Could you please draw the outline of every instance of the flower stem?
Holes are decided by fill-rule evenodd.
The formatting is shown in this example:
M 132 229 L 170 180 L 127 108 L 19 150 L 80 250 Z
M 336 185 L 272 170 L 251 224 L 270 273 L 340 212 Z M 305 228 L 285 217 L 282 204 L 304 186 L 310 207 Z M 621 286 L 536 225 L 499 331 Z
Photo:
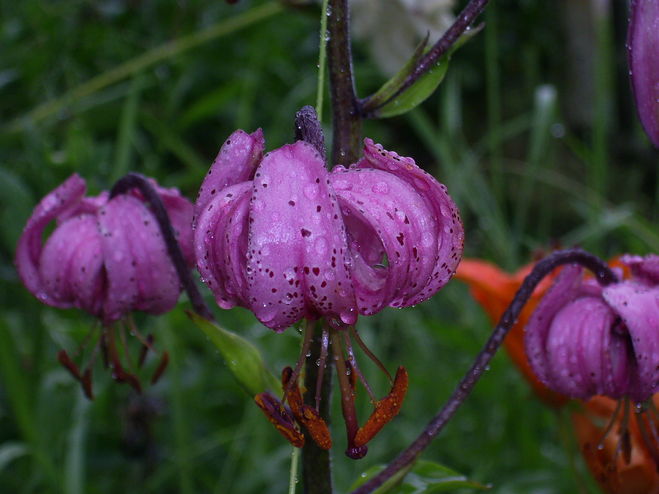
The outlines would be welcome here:
M 321 448 L 312 440 L 307 440 L 302 450 L 302 473 L 304 490 L 304 494 L 332 494 L 331 460 L 330 452 Z M 320 368 L 316 363 L 321 358 L 322 338 L 320 332 L 316 330 L 310 346 L 310 354 L 305 363 L 305 386 L 308 391 L 304 395 L 304 400 L 307 405 L 316 406 L 315 394 L 309 390 L 315 390 L 317 378 Z M 325 372 L 320 390 L 320 401 L 319 412 L 322 418 L 329 424 L 329 407 L 331 399 L 331 372 Z
M 175 267 L 180 281 L 190 300 L 194 311 L 201 316 L 209 320 L 214 320 L 213 316 L 202 297 L 193 279 L 175 235 L 167 212 L 159 196 L 146 177 L 137 173 L 129 173 L 117 181 L 110 192 L 110 198 L 126 193 L 132 189 L 138 189 L 142 194 L 149 205 L 157 221 L 170 258 Z
M 409 74 L 400 87 L 390 98 L 378 105 L 378 108 L 369 108 L 366 116 L 371 115 L 379 108 L 385 105 L 396 98 L 412 86 L 424 75 L 436 66 L 437 61 L 448 52 L 461 35 L 466 31 L 476 18 L 485 8 L 489 0 L 471 0 L 456 18 L 454 22 L 435 44 L 418 62 L 413 71 Z M 370 99 L 367 97 L 358 103 L 362 105 Z
M 473 364 L 459 383 L 447 401 L 414 442 L 377 475 L 357 489 L 351 494 L 362 494 L 371 493 L 396 474 L 410 467 L 424 450 L 441 431 L 467 397 L 478 380 L 482 375 L 515 322 L 536 287 L 542 279 L 557 267 L 566 264 L 579 264 L 592 271 L 601 285 L 607 285 L 619 280 L 606 263 L 597 257 L 579 249 L 570 249 L 555 252 L 537 263 L 531 272 L 525 279 Z
M 360 113 L 354 85 L 349 25 L 349 9 L 347 0 L 330 0 L 326 13 L 328 17 L 328 37 L 327 44 L 331 98 L 333 117 L 333 135 L 332 164 L 338 164 L 347 165 L 356 161 L 358 157 L 362 120 Z

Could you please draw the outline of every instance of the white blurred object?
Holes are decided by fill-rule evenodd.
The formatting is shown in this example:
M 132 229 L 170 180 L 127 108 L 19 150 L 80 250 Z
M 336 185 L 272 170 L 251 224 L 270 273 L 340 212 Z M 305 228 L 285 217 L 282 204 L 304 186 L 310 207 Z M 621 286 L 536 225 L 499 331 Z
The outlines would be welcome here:
M 420 41 L 429 33 L 429 43 L 435 43 L 454 20 L 453 9 L 456 0 L 350 0 L 353 34 L 359 39 L 368 43 L 371 53 L 376 63 L 385 74 L 391 75 L 398 71 L 411 55 Z

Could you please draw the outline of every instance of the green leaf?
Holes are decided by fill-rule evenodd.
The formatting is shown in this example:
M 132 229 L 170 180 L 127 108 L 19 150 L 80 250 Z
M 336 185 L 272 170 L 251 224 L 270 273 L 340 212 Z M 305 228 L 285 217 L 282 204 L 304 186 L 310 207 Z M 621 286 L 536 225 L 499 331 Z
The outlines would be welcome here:
M 370 113 L 379 118 L 386 118 L 399 115 L 408 112 L 423 102 L 435 91 L 446 75 L 451 55 L 460 47 L 479 32 L 481 28 L 474 28 L 464 32 L 445 55 L 439 58 L 435 65 L 422 76 L 411 86 L 395 96 L 398 91 L 402 88 L 408 76 L 412 74 L 422 56 L 430 50 L 427 46 L 428 37 L 419 44 L 412 55 L 399 72 L 388 81 L 373 95 L 365 101 L 363 109 L 365 113 Z
M 449 492 L 458 489 L 468 489 L 485 490 L 491 487 L 469 480 L 463 475 L 443 465 L 431 461 L 419 460 L 411 467 L 397 474 L 376 490 L 373 494 L 422 494 L 438 492 Z M 359 478 L 350 489 L 355 489 L 362 485 L 379 473 L 385 467 L 380 465 L 373 467 L 361 474 Z
M 281 386 L 279 382 L 266 368 L 262 357 L 259 351 L 252 343 L 232 332 L 222 328 L 216 324 L 196 314 L 188 312 L 188 315 L 197 327 L 201 329 L 217 348 L 236 379 L 246 390 L 249 394 L 254 395 L 269 390 L 277 394 L 281 393 Z

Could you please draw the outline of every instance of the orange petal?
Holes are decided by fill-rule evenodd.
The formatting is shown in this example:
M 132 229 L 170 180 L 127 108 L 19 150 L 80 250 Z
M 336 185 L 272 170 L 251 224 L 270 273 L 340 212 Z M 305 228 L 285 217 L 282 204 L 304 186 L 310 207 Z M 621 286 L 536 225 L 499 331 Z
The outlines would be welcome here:
M 375 408 L 371 415 L 364 425 L 357 431 L 354 441 L 354 446 L 359 447 L 365 445 L 390 421 L 399 413 L 408 388 L 408 374 L 404 367 L 400 366 L 397 371 L 391 392 L 384 398 L 375 403 Z

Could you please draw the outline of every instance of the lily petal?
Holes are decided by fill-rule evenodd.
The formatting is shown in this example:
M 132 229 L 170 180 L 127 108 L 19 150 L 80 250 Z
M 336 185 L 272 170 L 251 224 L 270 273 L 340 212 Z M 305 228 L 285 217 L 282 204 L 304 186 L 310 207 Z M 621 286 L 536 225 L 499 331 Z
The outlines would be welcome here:
M 330 175 L 330 181 L 337 194 L 348 233 L 350 250 L 352 257 L 352 274 L 360 313 L 368 315 L 376 313 L 387 305 L 406 306 L 426 286 L 434 268 L 437 249 L 437 226 L 426 203 L 413 187 L 395 175 L 380 169 L 339 169 Z
M 98 316 L 102 311 L 102 304 L 105 288 L 105 279 L 101 244 L 95 217 L 89 213 L 72 217 L 58 226 L 47 240 L 40 258 L 39 272 L 44 288 L 50 299 L 50 304 L 62 308 L 75 306 Z
M 409 183 L 423 198 L 428 203 L 428 207 L 433 213 L 433 218 L 439 222 L 438 229 L 439 239 L 437 245 L 437 251 L 433 257 L 435 261 L 435 267 L 429 279 L 417 296 L 405 302 L 405 306 L 419 303 L 429 298 L 448 282 L 455 272 L 462 256 L 464 240 L 464 231 L 457 207 L 448 194 L 445 186 L 437 181 L 434 177 L 418 167 L 412 158 L 400 156 L 394 152 L 384 150 L 382 146 L 367 138 L 364 142 L 364 158 L 355 165 L 359 168 L 376 168 L 390 172 Z
M 333 313 L 346 324 L 354 324 L 357 316 L 351 280 L 346 264 L 347 246 L 345 230 L 335 195 L 329 185 L 328 173 L 317 150 L 302 140 L 266 154 L 255 175 L 250 206 L 250 219 L 247 258 L 247 279 L 251 309 L 262 323 L 275 330 L 282 330 L 304 317 L 317 317 L 317 312 L 331 317 Z
M 30 292 L 43 302 L 52 305 L 58 306 L 58 302 L 52 299 L 44 290 L 43 282 L 39 274 L 39 269 L 38 265 L 42 250 L 42 234 L 49 222 L 57 218 L 76 206 L 85 194 L 86 188 L 85 182 L 78 174 L 73 174 L 63 183 L 43 198 L 35 208 L 19 240 L 16 253 L 16 266 L 21 279 Z
M 621 317 L 629 332 L 637 365 L 637 385 L 633 386 L 631 395 L 634 400 L 639 401 L 645 400 L 659 389 L 659 287 L 649 288 L 634 282 L 623 282 L 605 287 L 602 295 L 607 302 Z
M 153 313 L 161 313 L 173 307 L 177 301 L 180 289 L 180 283 L 174 267 L 170 260 L 155 218 L 148 208 L 138 199 L 129 195 L 122 195 L 114 198 L 99 211 L 99 225 L 102 235 L 102 242 L 108 276 L 108 297 L 106 302 L 104 318 L 106 323 L 118 319 L 126 312 L 132 309 L 144 310 Z
M 631 81 L 637 109 L 642 124 L 650 139 L 659 148 L 659 5 L 659 0 L 632 0 L 631 15 L 628 34 L 628 55 Z
M 197 266 L 203 280 L 213 292 L 220 307 L 228 309 L 238 304 L 247 306 L 247 285 L 245 277 L 249 203 L 252 187 L 250 182 L 243 182 L 224 189 L 206 204 L 205 208 L 199 212 L 194 232 Z
M 227 187 L 253 178 L 256 168 L 262 158 L 265 144 L 262 129 L 258 130 L 251 134 L 238 130 L 232 133 L 222 146 L 209 171 L 201 185 L 195 205 L 195 218 L 200 213 L 213 197 Z

